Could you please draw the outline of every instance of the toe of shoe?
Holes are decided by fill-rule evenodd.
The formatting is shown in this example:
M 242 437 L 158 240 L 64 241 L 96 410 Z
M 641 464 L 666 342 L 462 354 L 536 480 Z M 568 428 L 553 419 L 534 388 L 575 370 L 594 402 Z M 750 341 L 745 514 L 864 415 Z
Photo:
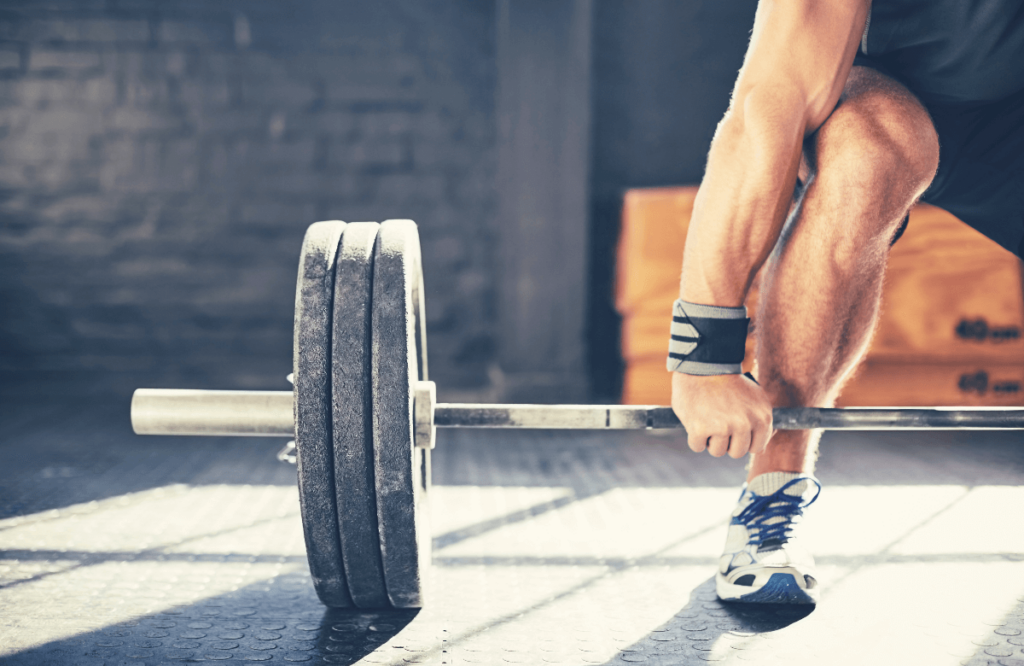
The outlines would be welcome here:
M 752 584 L 748 585 L 736 584 L 720 573 L 716 578 L 716 587 L 719 599 L 744 603 L 777 604 L 794 604 L 805 605 L 818 603 L 819 595 L 815 578 L 803 575 L 801 581 L 796 580 L 801 574 L 790 571 L 778 571 L 769 574 L 768 580 L 759 585 Z M 735 580 L 741 580 L 744 576 L 738 576 Z

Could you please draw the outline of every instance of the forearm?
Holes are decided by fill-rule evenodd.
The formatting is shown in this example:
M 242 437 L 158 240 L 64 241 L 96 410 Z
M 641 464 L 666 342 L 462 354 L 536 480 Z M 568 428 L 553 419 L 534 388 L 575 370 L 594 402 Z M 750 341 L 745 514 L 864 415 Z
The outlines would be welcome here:
M 696 303 L 730 306 L 741 306 L 755 274 L 767 258 L 778 239 L 790 206 L 800 161 L 804 133 L 807 126 L 807 105 L 800 95 L 775 90 L 766 92 L 755 91 L 737 95 L 733 105 L 720 125 L 711 146 L 705 175 L 697 197 L 686 241 L 680 294 L 684 300 Z
M 733 307 L 742 305 L 751 282 L 777 242 L 791 204 L 805 136 L 821 126 L 838 103 L 864 29 L 870 0 L 759 0 L 748 52 L 736 83 L 732 103 L 715 136 L 689 228 L 684 256 L 681 297 L 692 303 Z M 682 366 L 699 346 L 709 342 L 699 329 L 695 345 L 693 331 L 679 326 L 674 308 L 668 367 L 672 370 L 672 407 L 686 428 L 688 445 L 697 452 L 706 448 L 714 455 L 742 456 L 749 450 L 763 452 L 772 433 L 772 406 L 764 390 L 745 376 L 730 374 L 706 376 L 690 373 Z M 732 332 L 724 337 L 733 345 L 739 336 Z M 735 350 L 725 360 L 735 359 Z

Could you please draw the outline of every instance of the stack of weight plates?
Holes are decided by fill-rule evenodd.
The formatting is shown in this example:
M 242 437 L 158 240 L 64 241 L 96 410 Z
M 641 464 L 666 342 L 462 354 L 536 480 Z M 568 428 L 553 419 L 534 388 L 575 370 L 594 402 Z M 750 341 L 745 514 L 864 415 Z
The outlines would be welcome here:
M 425 573 L 431 556 L 426 504 L 430 473 L 429 450 L 414 446 L 413 388 L 418 380 L 427 380 L 425 322 L 420 251 L 416 225 L 410 220 L 391 220 L 381 223 L 318 222 L 309 227 L 303 243 L 296 292 L 294 358 L 295 423 L 301 513 L 311 574 L 319 598 L 329 607 L 406 608 L 422 606 Z

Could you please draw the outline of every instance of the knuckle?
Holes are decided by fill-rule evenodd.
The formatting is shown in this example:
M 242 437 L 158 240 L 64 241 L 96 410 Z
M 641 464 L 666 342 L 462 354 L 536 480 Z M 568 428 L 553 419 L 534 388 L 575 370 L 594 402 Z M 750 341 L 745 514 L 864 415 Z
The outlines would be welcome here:
M 713 457 L 722 457 L 728 452 L 729 440 L 728 438 L 717 437 L 712 439 L 709 451 Z

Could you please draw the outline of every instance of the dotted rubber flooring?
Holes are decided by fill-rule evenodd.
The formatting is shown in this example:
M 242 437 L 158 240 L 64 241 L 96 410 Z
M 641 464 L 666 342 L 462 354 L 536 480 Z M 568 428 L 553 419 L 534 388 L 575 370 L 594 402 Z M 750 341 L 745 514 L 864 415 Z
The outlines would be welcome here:
M 825 437 L 819 472 L 825 491 L 807 513 L 805 542 L 818 559 L 823 598 L 814 610 L 725 604 L 715 598 L 713 577 L 729 514 L 744 476 L 743 462 L 692 454 L 674 437 L 645 433 L 619 434 L 469 431 L 439 432 L 431 502 L 434 549 L 428 604 L 423 610 L 368 613 L 325 609 L 317 600 L 307 573 L 293 466 L 275 461 L 278 441 L 136 437 L 129 432 L 126 406 L 0 406 L 0 664 L 328 663 L 333 664 L 775 664 L 1024 665 L 1024 435 L 1017 433 L 832 434 Z

